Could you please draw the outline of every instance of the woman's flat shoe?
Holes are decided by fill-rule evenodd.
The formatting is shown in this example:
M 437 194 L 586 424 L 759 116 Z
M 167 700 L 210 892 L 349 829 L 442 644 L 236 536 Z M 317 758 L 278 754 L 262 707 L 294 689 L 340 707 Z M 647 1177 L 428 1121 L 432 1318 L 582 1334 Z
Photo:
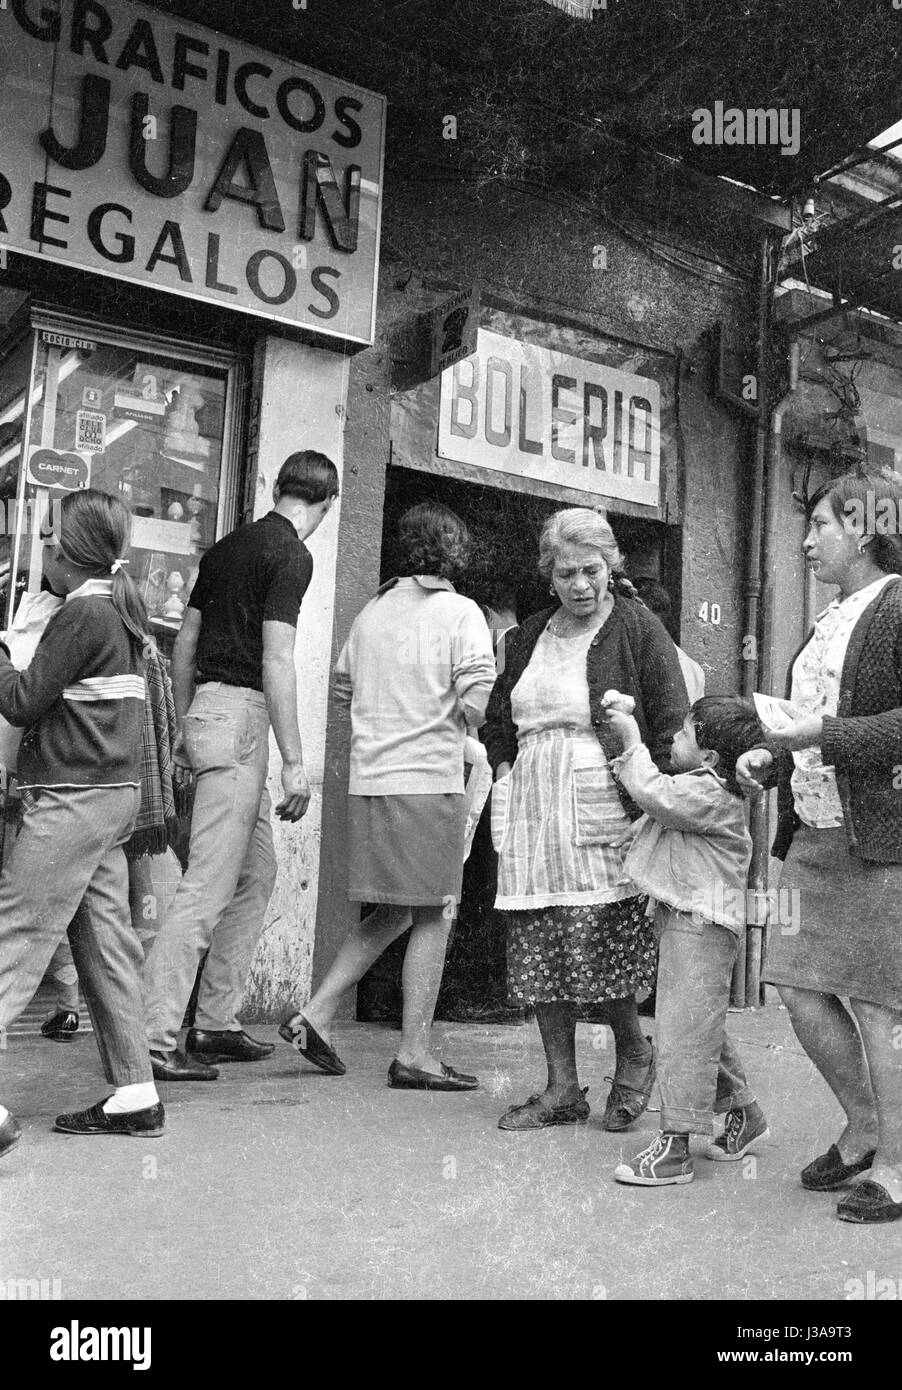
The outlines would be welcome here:
M 442 1069 L 440 1074 L 430 1073 L 417 1068 L 409 1067 L 395 1059 L 390 1066 L 388 1074 L 388 1084 L 390 1088 L 401 1089 L 448 1091 L 470 1091 L 478 1088 L 478 1080 L 475 1076 L 459 1073 L 453 1068 L 441 1063 Z
M 640 1087 L 633 1087 L 619 1081 L 615 1078 L 605 1077 L 612 1085 L 607 1101 L 602 1124 L 604 1130 L 618 1132 L 624 1130 L 637 1119 L 647 1109 L 656 1075 L 656 1059 L 653 1045 L 644 1081 Z M 651 1046 L 651 1038 L 646 1039 Z
M 883 1186 L 871 1180 L 865 1179 L 858 1183 L 839 1202 L 837 1208 L 837 1216 L 842 1220 L 859 1224 L 882 1223 L 902 1219 L 902 1202 L 895 1202 Z
M 313 1064 L 329 1074 L 342 1075 L 346 1074 L 346 1066 L 331 1047 L 306 1020 L 302 1013 L 294 1013 L 285 1018 L 278 1030 L 281 1037 L 288 1042 L 304 1057 Z
M 831 1191 L 840 1187 L 852 1177 L 871 1168 L 877 1150 L 871 1149 L 861 1159 L 847 1165 L 842 1159 L 837 1147 L 834 1143 L 827 1152 L 814 1160 L 803 1169 L 800 1176 L 802 1187 L 814 1191 Z
M 590 1107 L 584 1098 L 589 1087 L 582 1088 L 580 1100 L 557 1106 L 548 1106 L 538 1094 L 530 1096 L 526 1102 L 509 1108 L 498 1121 L 498 1128 L 508 1131 L 518 1131 L 533 1130 L 551 1126 L 584 1123 L 590 1114 Z

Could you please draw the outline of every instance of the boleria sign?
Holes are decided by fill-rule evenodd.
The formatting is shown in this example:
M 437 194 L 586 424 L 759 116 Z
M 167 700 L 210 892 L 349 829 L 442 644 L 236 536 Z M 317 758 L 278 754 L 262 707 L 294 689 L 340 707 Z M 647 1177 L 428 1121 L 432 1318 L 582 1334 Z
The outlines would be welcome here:
M 365 344 L 373 340 L 385 111 L 385 98 L 128 0 L 8 0 L 0 14 L 0 247 Z
M 441 376 L 438 445 L 438 457 L 657 508 L 661 502 L 661 390 L 657 381 L 595 361 L 479 329 L 476 352 L 444 371 Z

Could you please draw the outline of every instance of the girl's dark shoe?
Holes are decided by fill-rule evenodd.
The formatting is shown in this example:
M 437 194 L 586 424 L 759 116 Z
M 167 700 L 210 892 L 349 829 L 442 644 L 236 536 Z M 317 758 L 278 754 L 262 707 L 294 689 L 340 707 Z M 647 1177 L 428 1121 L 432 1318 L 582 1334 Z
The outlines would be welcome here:
M 158 1137 L 164 1133 L 164 1108 L 160 1101 L 150 1107 L 128 1113 L 108 1113 L 103 1110 L 104 1100 L 82 1112 L 74 1112 L 57 1116 L 54 1126 L 56 1130 L 79 1135 L 116 1134 L 144 1137 Z
M 0 1126 L 0 1155 L 6 1153 L 16 1145 L 21 1137 L 21 1128 L 13 1115 L 8 1114 Z
M 832 1191 L 842 1186 L 852 1177 L 871 1168 L 877 1150 L 871 1149 L 861 1159 L 847 1165 L 842 1159 L 837 1146 L 832 1144 L 826 1154 L 819 1156 L 803 1169 L 800 1176 L 802 1186 L 811 1191 Z
M 854 1185 L 850 1192 L 841 1199 L 837 1207 L 837 1216 L 842 1220 L 859 1224 L 882 1223 L 902 1219 L 902 1202 L 895 1202 L 889 1192 L 882 1185 L 866 1179 Z
M 73 1010 L 61 1010 L 43 1024 L 41 1028 L 41 1034 L 46 1038 L 63 1042 L 70 1042 L 78 1029 L 79 1023 L 79 1015 Z
M 606 1077 L 611 1083 L 611 1089 L 607 1101 L 602 1126 L 606 1130 L 615 1132 L 624 1130 L 637 1119 L 647 1109 L 656 1075 L 656 1062 L 655 1053 L 649 1036 L 647 1040 L 651 1048 L 651 1054 L 644 1079 L 640 1087 L 630 1086 L 617 1079 L 618 1064 L 614 1078 Z
M 588 1090 L 582 1087 L 580 1100 L 557 1106 L 548 1106 L 538 1094 L 529 1097 L 526 1102 L 509 1108 L 498 1121 L 498 1127 L 503 1130 L 512 1131 L 532 1130 L 557 1125 L 584 1123 L 590 1114 L 590 1107 L 584 1098 Z

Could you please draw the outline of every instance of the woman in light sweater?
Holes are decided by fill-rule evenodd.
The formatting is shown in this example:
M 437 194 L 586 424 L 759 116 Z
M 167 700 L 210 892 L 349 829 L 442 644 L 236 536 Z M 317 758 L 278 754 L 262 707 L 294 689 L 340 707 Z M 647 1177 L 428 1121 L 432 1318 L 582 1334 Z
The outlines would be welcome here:
M 495 677 L 490 634 L 477 604 L 454 592 L 452 581 L 466 565 L 469 540 L 465 525 L 445 507 L 426 502 L 407 511 L 399 521 L 399 577 L 386 583 L 358 616 L 336 666 L 336 698 L 351 704 L 351 748 L 348 811 L 349 895 L 352 901 L 380 904 L 349 935 L 320 986 L 301 1013 L 292 1008 L 280 1031 L 307 1059 L 334 1075 L 346 1070 L 330 1044 L 332 1020 L 340 1000 L 391 943 L 414 923 L 403 966 L 403 1024 L 399 1050 L 389 1070 L 389 1084 L 395 1088 L 455 1091 L 475 1089 L 477 1080 L 443 1064 L 430 1049 L 430 1032 L 450 928 L 460 899 L 466 818 L 463 767 L 465 728 L 481 726 Z

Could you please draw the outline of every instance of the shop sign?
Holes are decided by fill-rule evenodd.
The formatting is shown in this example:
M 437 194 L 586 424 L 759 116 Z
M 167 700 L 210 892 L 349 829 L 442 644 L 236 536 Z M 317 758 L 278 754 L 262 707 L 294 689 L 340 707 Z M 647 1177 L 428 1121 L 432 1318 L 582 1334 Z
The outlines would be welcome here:
M 96 341 L 70 335 L 45 330 L 40 333 L 41 342 L 47 345 L 90 352 L 95 352 L 98 346 Z M 0 184 L 0 191 L 2 191 L 2 184 Z M 2 151 L 0 151 L 0 157 L 2 157 Z
M 436 376 L 461 359 L 468 356 L 475 350 L 478 326 L 479 294 L 474 288 L 460 293 L 435 308 L 430 314 L 431 340 L 430 378 Z
M 70 490 L 77 490 L 88 486 L 90 479 L 90 467 L 89 462 L 75 453 L 62 451 L 44 446 L 35 446 L 29 451 L 28 470 L 29 481 L 43 487 Z
M 594 361 L 479 329 L 477 351 L 441 374 L 438 456 L 477 467 L 656 507 L 660 501 L 661 431 L 661 389 L 655 380 Z
M 0 249 L 16 251 L 348 340 L 369 344 L 373 339 L 385 115 L 384 97 L 130 0 L 10 0 L 0 8 Z

